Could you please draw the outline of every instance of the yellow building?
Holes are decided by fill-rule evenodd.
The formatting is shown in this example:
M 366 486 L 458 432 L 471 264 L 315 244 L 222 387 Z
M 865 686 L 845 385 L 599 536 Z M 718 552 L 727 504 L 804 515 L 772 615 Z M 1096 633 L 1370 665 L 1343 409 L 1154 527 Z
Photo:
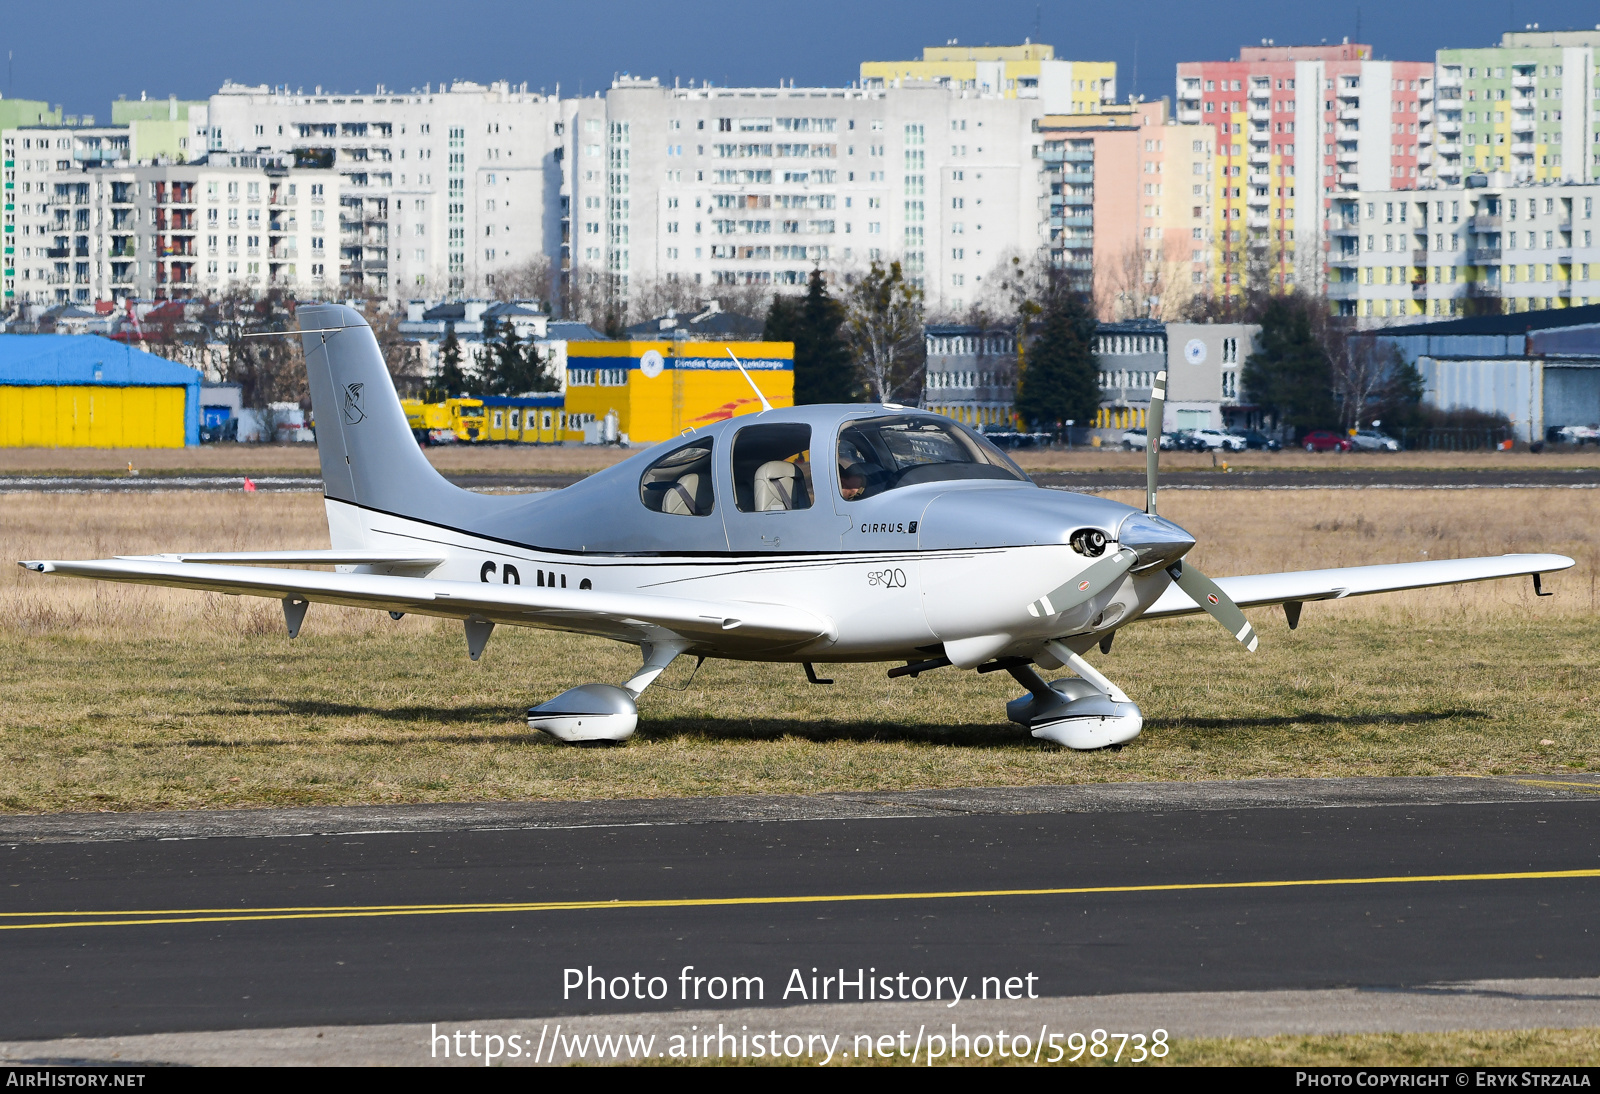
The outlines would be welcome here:
M 200 372 L 105 338 L 87 335 L 5 335 L 0 335 L 0 447 L 181 447 L 199 443 Z
M 653 443 L 714 422 L 761 410 L 758 398 L 729 355 L 731 350 L 773 407 L 793 406 L 793 343 L 782 342 L 656 341 L 571 341 L 567 348 L 566 437 L 570 441 L 583 441 L 585 426 L 616 414 L 618 432 L 627 435 L 632 443 Z
M 921 60 L 862 62 L 859 73 L 864 87 L 883 87 L 906 81 L 927 81 L 1009 98 L 1041 98 L 1050 113 L 1095 113 L 1117 99 L 1115 62 L 1057 60 L 1051 45 L 1028 43 L 1022 45 L 973 47 L 954 44 L 924 48 Z

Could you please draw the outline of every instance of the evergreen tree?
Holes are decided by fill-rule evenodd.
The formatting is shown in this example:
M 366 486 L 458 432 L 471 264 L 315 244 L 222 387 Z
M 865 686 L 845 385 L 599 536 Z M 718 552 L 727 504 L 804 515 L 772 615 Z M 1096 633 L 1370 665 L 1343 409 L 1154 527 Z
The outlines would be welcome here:
M 1273 297 L 1264 308 L 1257 351 L 1245 361 L 1240 378 L 1244 396 L 1268 411 L 1280 426 L 1298 432 L 1335 426 L 1339 418 L 1333 395 L 1333 369 L 1326 349 L 1312 328 L 1311 313 L 1317 302 L 1296 297 Z
M 1044 305 L 1039 323 L 1040 334 L 1027 351 L 1016 402 L 1018 414 L 1037 428 L 1060 429 L 1068 420 L 1087 425 L 1099 408 L 1100 394 L 1093 344 L 1097 323 L 1086 296 L 1059 285 Z
M 461 367 L 461 348 L 452 323 L 447 322 L 447 332 L 441 347 L 441 363 L 437 382 L 440 390 L 445 398 L 462 396 L 468 391 L 468 381 Z
M 763 336 L 766 341 L 788 341 L 794 343 L 794 387 L 796 405 L 855 401 L 857 396 L 848 348 L 840 332 L 846 312 L 842 303 L 829 295 L 824 277 L 818 268 L 811 273 L 806 296 L 800 298 L 775 296 L 769 309 Z
M 537 348 L 532 341 L 522 342 L 513 325 L 507 320 L 501 324 L 498 341 L 492 342 L 487 363 L 487 390 L 493 394 L 516 395 L 556 390 L 554 379 L 547 374 Z

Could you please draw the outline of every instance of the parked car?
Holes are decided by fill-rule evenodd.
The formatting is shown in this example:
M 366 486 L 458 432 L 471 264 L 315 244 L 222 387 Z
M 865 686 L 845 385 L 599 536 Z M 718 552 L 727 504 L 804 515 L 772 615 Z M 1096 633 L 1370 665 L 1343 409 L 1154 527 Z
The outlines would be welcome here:
M 1570 425 L 1548 430 L 1548 439 L 1554 443 L 1571 444 L 1580 446 L 1587 443 L 1600 445 L 1600 429 L 1591 426 Z
M 1280 442 L 1255 430 L 1240 430 L 1236 429 L 1229 431 L 1232 435 L 1243 440 L 1245 448 L 1255 450 L 1278 451 L 1282 448 Z
M 1146 449 L 1148 443 L 1146 431 L 1142 429 L 1130 429 L 1123 432 L 1121 436 L 1121 447 L 1128 451 L 1142 451 Z
M 1350 438 L 1351 442 L 1356 450 L 1369 451 L 1382 451 L 1397 452 L 1401 450 L 1400 442 L 1384 433 L 1370 429 L 1356 431 Z
M 1198 450 L 1209 450 L 1242 451 L 1247 447 L 1244 441 L 1231 433 L 1216 429 L 1204 428 L 1187 431 L 1190 446 Z
M 1305 452 L 1325 452 L 1329 451 L 1346 452 L 1353 450 L 1353 446 L 1349 438 L 1324 430 L 1310 431 L 1303 437 L 1301 442 Z

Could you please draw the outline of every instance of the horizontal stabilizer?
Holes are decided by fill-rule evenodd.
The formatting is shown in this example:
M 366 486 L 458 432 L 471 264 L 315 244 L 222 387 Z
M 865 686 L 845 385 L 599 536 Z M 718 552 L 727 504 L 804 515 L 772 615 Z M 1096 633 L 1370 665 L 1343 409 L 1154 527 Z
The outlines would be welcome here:
M 1508 555 L 1227 577 L 1215 581 L 1239 607 L 1323 600 L 1553 572 L 1573 567 L 1574 559 L 1556 554 L 1508 554 Z M 1180 588 L 1172 585 L 1141 618 L 1161 618 L 1195 614 L 1203 610 Z
M 739 637 L 768 642 L 795 643 L 836 635 L 832 622 L 792 606 L 733 601 L 722 603 L 646 594 L 425 579 L 405 576 L 280 569 L 240 565 L 187 563 L 162 559 L 107 559 L 82 561 L 27 561 L 19 564 L 33 571 L 102 580 L 276 598 L 297 596 L 313 602 L 462 619 L 471 618 L 524 626 L 547 626 L 638 641 L 660 627 L 687 636 L 735 632 Z

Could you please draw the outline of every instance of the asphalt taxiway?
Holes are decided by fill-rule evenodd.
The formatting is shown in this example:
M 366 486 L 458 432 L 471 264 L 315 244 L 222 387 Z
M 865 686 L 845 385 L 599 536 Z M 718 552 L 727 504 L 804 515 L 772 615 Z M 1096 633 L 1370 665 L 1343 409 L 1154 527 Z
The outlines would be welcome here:
M 1600 468 L 1343 468 L 1331 465 L 1321 469 L 1163 470 L 1162 490 L 1463 489 L 1600 489 Z M 0 493 L 154 493 L 172 491 L 230 492 L 244 489 L 244 473 L 153 474 L 130 476 L 109 473 L 97 475 L 0 475 Z M 536 492 L 565 488 L 587 476 L 578 472 L 445 472 L 443 477 L 463 488 L 489 491 Z M 1144 489 L 1145 477 L 1143 471 L 1039 471 L 1030 477 L 1043 487 L 1084 492 Z M 321 476 L 305 472 L 250 476 L 255 489 L 264 492 L 322 492 Z
M 732 999 L 683 998 L 683 976 L 760 978 L 761 996 L 737 1005 L 769 1008 L 812 1002 L 811 973 L 857 975 L 965 978 L 969 1002 L 987 979 L 1024 995 L 1014 1006 L 1048 1007 L 1050 999 L 1123 996 L 1372 992 L 1463 982 L 1593 981 L 1600 973 L 1600 781 L 1576 774 L 1517 778 L 1303 780 L 1037 788 L 625 803 L 564 803 L 0 818 L 0 983 L 0 1041 L 140 1034 L 632 1014 L 732 1005 Z M 599 999 L 568 989 L 569 971 L 669 986 L 664 998 Z M 1577 997 L 1596 1015 L 1596 992 L 1586 988 Z

